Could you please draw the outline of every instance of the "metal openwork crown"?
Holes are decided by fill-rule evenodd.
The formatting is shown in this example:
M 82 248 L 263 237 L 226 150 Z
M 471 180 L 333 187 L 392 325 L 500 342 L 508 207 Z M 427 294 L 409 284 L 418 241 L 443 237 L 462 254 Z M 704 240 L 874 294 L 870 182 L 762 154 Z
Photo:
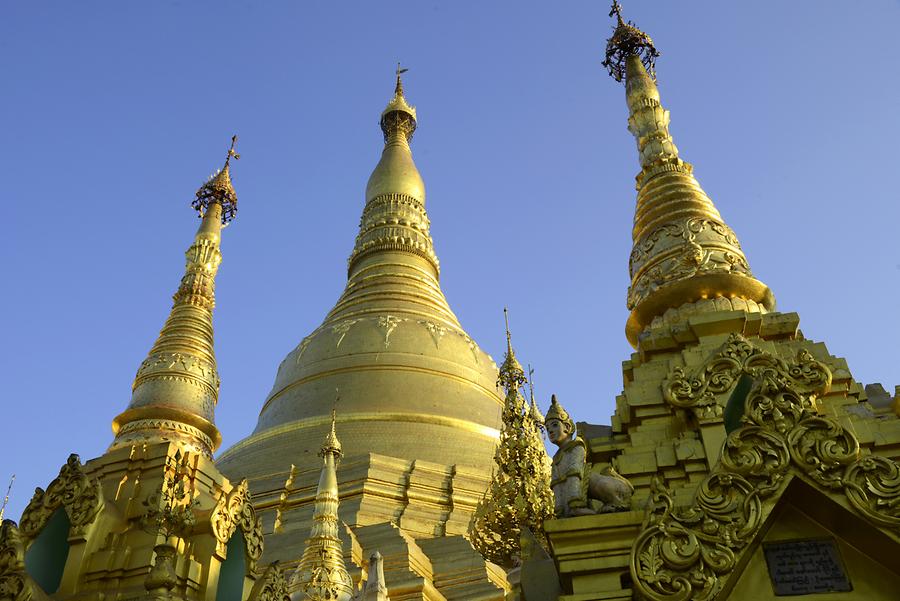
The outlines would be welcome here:
M 612 36 L 607 42 L 605 57 L 603 64 L 614 79 L 620 82 L 625 78 L 626 66 L 626 61 L 629 56 L 639 56 L 642 63 L 650 76 L 655 80 L 655 60 L 660 54 L 655 47 L 650 36 L 636 27 L 633 22 L 625 22 L 621 15 L 621 7 L 617 0 L 614 0 L 609 15 L 617 17 L 617 23 Z
M 230 173 L 230 158 L 240 159 L 240 155 L 234 149 L 237 138 L 236 134 L 232 139 L 231 146 L 228 151 L 223 168 L 208 179 L 197 191 L 191 206 L 202 216 L 211 204 L 218 203 L 222 209 L 222 223 L 226 224 L 234 219 L 237 211 L 237 197 L 231 182 Z

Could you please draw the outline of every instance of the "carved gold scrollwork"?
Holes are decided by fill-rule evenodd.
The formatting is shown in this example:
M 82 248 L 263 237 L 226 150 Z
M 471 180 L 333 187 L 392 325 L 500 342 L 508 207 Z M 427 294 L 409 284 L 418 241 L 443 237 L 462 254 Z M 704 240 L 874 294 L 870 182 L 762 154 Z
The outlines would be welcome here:
M 766 419 L 780 420 L 782 416 L 779 412 L 783 410 L 793 411 L 800 399 L 780 400 L 767 396 L 768 391 L 774 389 L 786 389 L 789 383 L 791 391 L 820 394 L 831 384 L 831 372 L 825 365 L 817 361 L 805 350 L 799 352 L 796 363 L 788 365 L 785 361 L 754 346 L 738 334 L 733 334 L 716 356 L 709 360 L 697 373 L 687 374 L 683 367 L 675 367 L 663 386 L 664 399 L 677 407 L 699 409 L 701 414 L 721 411 L 716 408 L 718 398 L 732 389 L 740 376 L 745 373 L 760 383 L 758 390 L 765 398 L 751 408 L 757 412 L 756 420 L 761 426 Z M 768 402 L 778 406 L 769 407 Z
M 102 507 L 102 493 L 99 479 L 91 480 L 85 473 L 78 455 L 72 454 L 61 469 L 58 477 L 50 483 L 46 491 L 39 487 L 23 513 L 19 527 L 26 547 L 41 531 L 55 511 L 62 507 L 66 511 L 71 527 L 71 534 L 81 534 L 94 519 Z
M 14 601 L 27 601 L 32 598 L 31 583 L 25 568 L 25 554 L 24 543 L 19 529 L 12 520 L 4 520 L 0 529 L 0 599 Z
M 846 495 L 853 507 L 873 522 L 878 525 L 896 530 L 900 528 L 900 465 L 893 461 L 877 455 L 869 455 L 848 466 L 843 477 Z
M 277 560 L 267 566 L 261 576 L 258 577 L 248 597 L 247 601 L 290 601 L 290 593 L 284 573 L 279 567 Z
M 216 550 L 220 557 L 225 557 L 227 543 L 239 527 L 244 537 L 248 571 L 252 571 L 263 552 L 263 540 L 261 520 L 257 515 L 251 501 L 247 480 L 243 480 L 228 493 L 222 492 L 217 500 L 217 504 L 211 515 L 210 520 L 212 530 L 217 541 Z
M 843 494 L 849 505 L 874 524 L 900 533 L 900 465 L 880 456 L 862 456 L 858 439 L 835 419 L 817 414 L 815 398 L 828 390 L 831 380 L 830 370 L 803 349 L 790 364 L 759 349 L 737 334 L 697 374 L 689 376 L 677 368 L 665 388 L 667 400 L 680 407 L 698 407 L 715 402 L 716 395 L 729 390 L 743 373 L 752 377 L 753 385 L 746 399 L 740 427 L 728 434 L 718 465 L 702 482 L 690 507 L 675 509 L 671 494 L 656 481 L 652 487 L 651 509 L 632 549 L 631 572 L 638 594 L 650 600 L 713 600 L 734 568 L 739 557 L 756 534 L 771 503 L 791 472 L 801 475 L 825 494 Z
M 658 288 L 673 281 L 689 278 L 699 274 L 718 273 L 730 273 L 752 277 L 752 273 L 734 233 L 727 225 L 710 219 L 694 217 L 679 223 L 664 223 L 637 241 L 630 256 L 629 268 L 633 281 L 628 293 L 628 308 L 633 308 Z

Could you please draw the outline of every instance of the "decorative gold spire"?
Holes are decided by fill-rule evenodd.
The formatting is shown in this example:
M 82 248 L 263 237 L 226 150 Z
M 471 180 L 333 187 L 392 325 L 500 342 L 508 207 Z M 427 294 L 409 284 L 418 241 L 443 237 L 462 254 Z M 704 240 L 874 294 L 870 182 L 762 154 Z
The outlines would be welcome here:
M 506 354 L 503 362 L 500 367 L 498 379 L 498 385 L 507 390 L 514 387 L 517 388 L 526 382 L 525 374 L 523 369 L 516 357 L 511 342 L 511 333 L 509 328 L 508 309 L 504 306 L 504 315 L 506 332 L 507 348 Z
M 328 453 L 333 454 L 339 461 L 342 456 L 342 447 L 340 442 L 336 435 L 336 408 L 333 408 L 331 418 L 331 427 L 330 431 L 326 436 L 325 440 L 318 456 L 324 457 Z
M 543 433 L 544 426 L 544 417 L 539 408 L 536 401 L 534 391 L 534 371 L 530 364 L 528 366 L 528 380 L 530 399 L 530 406 L 529 415 L 532 420 Z
M 367 255 L 380 251 L 406 251 L 425 258 L 437 276 L 439 265 L 429 231 L 430 223 L 425 212 L 425 186 L 413 160 L 409 144 L 417 125 L 416 110 L 407 103 L 404 95 L 401 74 L 408 70 L 401 69 L 398 64 L 394 96 L 381 114 L 380 125 L 384 136 L 385 144 L 381 159 L 369 178 L 366 191 L 366 203 L 354 249 L 349 260 L 349 272 Z
M 177 441 L 187 451 L 198 452 L 211 456 L 222 440 L 214 421 L 214 410 L 218 400 L 219 380 L 214 352 L 212 314 L 215 303 L 214 280 L 221 260 L 220 237 L 223 224 L 234 218 L 237 200 L 229 174 L 229 161 L 240 156 L 234 151 L 235 135 L 222 169 L 201 186 L 192 205 L 201 215 L 202 221 L 192 244 L 186 253 L 186 269 L 180 285 L 173 297 L 174 303 L 169 316 L 147 358 L 139 368 L 134 381 L 132 399 L 127 410 L 115 418 L 112 428 L 116 436 L 111 449 L 146 442 Z
M 339 517 L 338 513 L 339 497 L 336 473 L 336 468 L 341 456 L 341 445 L 335 433 L 336 416 L 333 409 L 332 414 L 331 430 L 326 436 L 319 454 L 324 459 L 316 496 L 312 528 L 294 577 L 294 586 L 298 592 L 292 597 L 296 601 L 348 601 L 353 593 L 353 582 L 344 564 L 342 545 L 338 532 Z
M 775 310 L 774 296 L 767 286 L 753 277 L 738 240 L 694 177 L 692 165 L 682 160 L 668 130 L 670 115 L 661 105 L 659 93 L 652 73 L 655 58 L 659 55 L 649 37 L 633 25 L 622 20 L 618 2 L 614 2 L 610 15 L 616 14 L 618 25 L 608 43 L 604 64 L 617 82 L 625 77 L 627 102 L 630 112 L 627 128 L 636 138 L 642 170 L 636 178 L 638 192 L 633 231 L 634 244 L 629 265 L 632 280 L 626 303 L 631 312 L 626 328 L 627 339 L 636 347 L 641 332 L 666 311 L 696 303 L 695 311 L 720 310 L 722 305 L 704 300 L 721 298 L 728 300 L 741 299 L 740 307 L 750 311 L 763 312 Z
M 528 528 L 546 548 L 546 542 L 543 532 L 543 522 L 553 516 L 554 504 L 550 484 L 550 466 L 538 424 L 531 416 L 529 408 L 521 392 L 521 387 L 525 382 L 524 373 L 514 356 L 507 318 L 507 354 L 497 382 L 505 387 L 506 395 L 502 415 L 502 425 L 499 442 L 495 450 L 492 479 L 487 490 L 477 506 L 468 533 L 473 547 L 486 559 L 508 569 L 518 565 L 522 558 L 522 532 Z
M 0 523 L 2 523 L 5 510 L 8 505 L 10 494 L 16 477 L 14 473 L 11 478 L 7 489 L 6 494 L 0 507 Z

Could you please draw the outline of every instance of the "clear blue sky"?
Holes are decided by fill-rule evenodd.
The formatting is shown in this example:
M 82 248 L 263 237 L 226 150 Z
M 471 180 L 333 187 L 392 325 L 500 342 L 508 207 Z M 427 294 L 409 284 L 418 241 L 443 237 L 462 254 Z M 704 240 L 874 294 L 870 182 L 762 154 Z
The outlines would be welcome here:
M 227 446 L 249 434 L 283 356 L 316 327 L 341 293 L 369 174 L 382 150 L 377 117 L 391 94 L 393 68 L 399 59 L 410 68 L 405 87 L 421 118 L 412 149 L 428 189 L 428 205 L 446 295 L 469 333 L 499 361 L 504 346 L 502 306 L 509 305 L 515 346 L 522 361 L 533 363 L 542 406 L 555 391 L 577 419 L 606 424 L 621 384 L 620 362 L 632 352 L 623 335 L 636 160 L 635 143 L 627 131 L 624 92 L 599 65 L 610 28 L 606 2 L 170 2 L 5 2 L 0 21 L 0 132 L 0 199 L 5 226 L 0 242 L 3 270 L 0 486 L 13 470 L 19 475 L 8 515 L 17 519 L 35 486 L 47 486 L 71 452 L 94 458 L 111 442 L 110 420 L 128 404 L 132 378 L 167 315 L 197 221 L 188 206 L 198 185 L 221 164 L 230 135 L 238 132 L 242 158 L 233 168 L 241 212 L 224 235 L 215 336 L 222 384 L 217 420 Z M 628 0 L 625 14 L 652 35 L 661 51 L 658 80 L 677 144 L 729 224 L 737 231 L 755 273 L 775 291 L 780 310 L 800 312 L 804 333 L 846 359 L 858 381 L 898 384 L 896 343 L 900 338 L 900 255 L 895 234 L 900 223 L 896 159 L 900 129 L 896 34 L 900 24 L 900 3 L 888 0 L 779 2 L 660 2 Z

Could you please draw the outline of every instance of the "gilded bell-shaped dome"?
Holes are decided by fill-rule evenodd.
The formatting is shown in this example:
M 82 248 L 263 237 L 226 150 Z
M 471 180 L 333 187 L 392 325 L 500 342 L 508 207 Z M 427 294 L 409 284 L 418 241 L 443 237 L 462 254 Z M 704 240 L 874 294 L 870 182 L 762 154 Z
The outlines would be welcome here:
M 315 447 L 330 427 L 330 413 L 337 389 L 340 398 L 337 421 L 346 457 L 371 453 L 407 460 L 423 460 L 448 465 L 461 464 L 489 471 L 499 429 L 502 399 L 496 386 L 497 367 L 462 328 L 447 302 L 439 284 L 439 266 L 425 209 L 425 188 L 408 145 L 416 126 L 416 112 L 405 100 L 398 73 L 398 88 L 380 119 L 385 141 L 383 153 L 369 180 L 359 231 L 349 261 L 347 287 L 320 327 L 300 341 L 282 362 L 253 434 L 223 453 L 218 462 L 225 472 L 248 478 L 285 469 L 286 464 L 311 465 Z

